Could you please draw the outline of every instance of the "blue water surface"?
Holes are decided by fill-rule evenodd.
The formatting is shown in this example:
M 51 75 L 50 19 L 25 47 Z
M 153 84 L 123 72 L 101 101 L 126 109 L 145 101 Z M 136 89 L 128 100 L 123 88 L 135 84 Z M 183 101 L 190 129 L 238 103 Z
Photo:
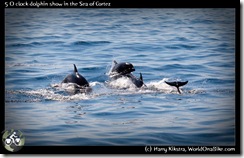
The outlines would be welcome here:
M 186 145 L 235 145 L 235 9 L 229 9 L 99 9 L 26 9 L 5 9 L 5 128 L 22 130 L 26 138 L 26 145 L 32 146 L 41 145 L 77 145 L 81 146 L 104 145 Z M 141 71 L 145 83 L 148 87 L 136 88 L 126 79 L 121 79 L 109 84 L 107 74 L 113 64 L 113 60 L 120 62 L 131 62 L 136 70 L 133 74 L 138 77 Z M 79 73 L 88 80 L 93 90 L 90 94 L 70 94 L 59 85 L 66 76 L 73 71 L 73 63 L 77 66 Z M 172 80 L 189 81 L 187 85 L 181 88 L 182 94 L 178 94 L 177 89 L 163 83 Z

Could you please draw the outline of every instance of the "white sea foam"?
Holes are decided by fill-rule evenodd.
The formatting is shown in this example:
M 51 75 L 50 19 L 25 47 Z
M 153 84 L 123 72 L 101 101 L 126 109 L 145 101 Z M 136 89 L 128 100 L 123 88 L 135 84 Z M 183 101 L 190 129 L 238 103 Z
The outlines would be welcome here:
M 141 88 L 137 88 L 128 77 L 123 77 L 119 78 L 119 79 L 107 82 L 108 83 L 94 82 L 90 82 L 90 87 L 88 88 L 82 89 L 79 85 L 71 83 L 67 83 L 51 84 L 50 87 L 42 89 L 32 90 L 24 90 L 8 91 L 8 93 L 15 94 L 23 94 L 29 96 L 41 97 L 42 99 L 47 100 L 65 101 L 78 100 L 84 100 L 91 99 L 102 96 L 121 95 L 146 94 L 155 93 L 178 94 L 177 89 L 174 87 L 167 85 L 164 81 L 169 80 L 166 78 L 161 79 L 163 80 L 157 81 L 152 81 L 144 84 L 147 86 L 142 86 Z M 203 90 L 197 89 L 195 90 L 183 91 L 183 93 L 197 94 L 203 92 Z

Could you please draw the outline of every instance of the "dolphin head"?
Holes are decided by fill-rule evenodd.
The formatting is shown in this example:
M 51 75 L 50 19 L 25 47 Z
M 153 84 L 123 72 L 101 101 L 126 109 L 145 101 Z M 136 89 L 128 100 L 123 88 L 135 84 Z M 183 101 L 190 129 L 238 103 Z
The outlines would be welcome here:
M 114 66 L 112 70 L 112 72 L 116 72 L 122 75 L 128 74 L 134 71 L 135 71 L 135 69 L 133 65 L 131 63 L 127 62 L 122 62 L 124 63 L 119 63 Z

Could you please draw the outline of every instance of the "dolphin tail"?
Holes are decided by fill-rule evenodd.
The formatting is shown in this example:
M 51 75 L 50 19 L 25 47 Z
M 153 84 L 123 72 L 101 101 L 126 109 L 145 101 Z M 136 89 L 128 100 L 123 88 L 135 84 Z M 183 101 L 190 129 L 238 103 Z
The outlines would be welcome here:
M 73 64 L 74 66 L 74 72 L 78 72 L 75 64 Z
M 179 87 L 176 87 L 179 93 L 180 95 L 181 93 Z
M 181 82 L 178 81 L 174 82 L 169 82 L 165 81 L 165 83 L 171 86 L 175 86 L 177 89 L 180 95 L 181 93 L 179 87 L 186 85 L 188 82 L 189 81 Z

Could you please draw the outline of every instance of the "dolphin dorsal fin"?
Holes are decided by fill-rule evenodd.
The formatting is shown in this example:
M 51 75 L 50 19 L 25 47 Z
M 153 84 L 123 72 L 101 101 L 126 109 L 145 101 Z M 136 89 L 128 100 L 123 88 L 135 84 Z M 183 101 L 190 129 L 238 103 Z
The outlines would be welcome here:
M 114 60 L 114 62 L 113 60 L 114 64 L 118 64 L 117 61 Z
M 140 80 L 143 81 L 143 78 L 141 72 L 140 75 Z
M 74 66 L 74 72 L 78 72 L 75 64 L 73 64 Z
M 143 83 L 144 86 L 147 87 L 143 80 L 143 77 L 141 73 L 140 74 L 140 79 Z

